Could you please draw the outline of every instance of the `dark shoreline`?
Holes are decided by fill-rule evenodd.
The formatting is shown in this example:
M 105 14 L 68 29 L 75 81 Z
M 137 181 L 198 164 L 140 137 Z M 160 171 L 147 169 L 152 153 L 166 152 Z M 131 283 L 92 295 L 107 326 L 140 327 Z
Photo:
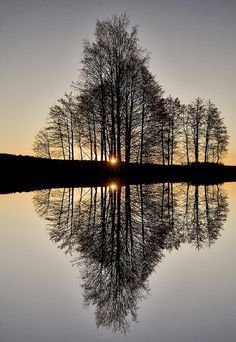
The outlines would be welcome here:
M 129 164 L 121 163 L 118 165 L 112 165 L 108 162 L 82 161 L 74 161 L 54 160 L 24 156 L 18 156 L 7 154 L 0 154 L 0 168 L 1 172 L 0 185 L 0 193 L 5 193 L 29 191 L 51 188 L 68 187 L 75 187 L 108 186 L 112 181 L 116 181 L 123 185 L 128 184 L 174 182 L 187 182 L 193 184 L 213 184 L 236 181 L 236 166 L 227 166 L 220 164 L 207 164 L 201 163 L 188 166 L 184 165 L 165 166 L 154 164 Z

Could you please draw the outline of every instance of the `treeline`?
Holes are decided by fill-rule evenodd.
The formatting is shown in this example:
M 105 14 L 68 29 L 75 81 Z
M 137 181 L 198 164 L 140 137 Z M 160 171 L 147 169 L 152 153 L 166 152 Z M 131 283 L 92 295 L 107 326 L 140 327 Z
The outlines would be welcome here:
M 197 98 L 189 105 L 182 104 L 178 98 L 164 97 L 163 89 L 149 70 L 149 55 L 139 45 L 136 25 L 132 28 L 126 14 L 102 21 L 97 21 L 94 42 L 85 41 L 84 46 L 80 80 L 72 85 L 73 91 L 65 94 L 50 110 L 46 120 L 46 127 L 38 132 L 35 138 L 33 149 L 36 155 L 48 158 L 103 160 L 115 158 L 119 161 L 132 162 L 153 162 L 171 165 L 175 163 L 208 162 L 220 162 L 227 152 L 228 140 L 227 130 L 220 112 L 212 102 Z

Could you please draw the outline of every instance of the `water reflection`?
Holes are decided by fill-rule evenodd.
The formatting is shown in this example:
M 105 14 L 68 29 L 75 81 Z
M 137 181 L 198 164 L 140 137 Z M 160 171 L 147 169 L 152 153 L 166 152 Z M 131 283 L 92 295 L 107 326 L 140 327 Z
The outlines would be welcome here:
M 109 186 L 97 188 L 68 188 L 57 190 L 46 190 L 35 192 L 34 201 L 37 214 L 46 219 L 50 238 L 62 249 L 73 256 L 73 264 L 80 267 L 83 284 L 84 305 L 94 305 L 97 325 L 109 328 L 115 332 L 119 330 L 125 333 L 129 327 L 130 321 L 136 321 L 138 304 L 142 298 L 149 293 L 148 278 L 155 268 L 162 260 L 165 250 L 177 249 L 184 243 L 188 243 L 199 249 L 212 246 L 219 236 L 227 215 L 227 198 L 225 193 L 219 185 L 208 185 L 203 186 L 186 184 L 174 184 L 170 183 L 150 185 L 127 185 L 123 187 L 113 181 Z

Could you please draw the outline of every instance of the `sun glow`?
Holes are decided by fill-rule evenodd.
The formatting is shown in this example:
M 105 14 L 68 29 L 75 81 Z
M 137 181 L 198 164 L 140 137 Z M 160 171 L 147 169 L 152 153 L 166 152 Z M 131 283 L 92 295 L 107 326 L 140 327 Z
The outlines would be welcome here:
M 117 159 L 113 157 L 111 158 L 110 158 L 109 162 L 113 165 L 117 164 Z
M 111 191 L 115 191 L 119 188 L 118 187 L 117 183 L 112 182 L 112 183 L 109 184 L 109 188 Z

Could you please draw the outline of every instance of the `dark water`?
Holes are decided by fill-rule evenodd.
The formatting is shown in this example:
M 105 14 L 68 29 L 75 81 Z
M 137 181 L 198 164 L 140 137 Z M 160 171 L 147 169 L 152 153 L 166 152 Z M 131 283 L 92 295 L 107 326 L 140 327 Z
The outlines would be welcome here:
M 236 229 L 236 183 L 220 185 L 198 186 L 182 184 L 137 185 L 122 187 L 113 182 L 109 187 L 98 188 L 60 189 L 45 190 L 32 193 L 0 195 L 1 232 L 0 253 L 0 342 L 30 341 L 169 341 L 236 341 Z

